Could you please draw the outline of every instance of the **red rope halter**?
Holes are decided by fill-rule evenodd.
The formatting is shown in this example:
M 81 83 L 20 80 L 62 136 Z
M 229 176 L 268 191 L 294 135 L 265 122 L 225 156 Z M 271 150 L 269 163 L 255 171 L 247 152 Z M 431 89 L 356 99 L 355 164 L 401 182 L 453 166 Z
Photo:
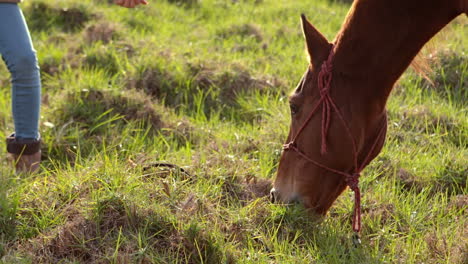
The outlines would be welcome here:
M 334 55 L 334 47 L 332 47 L 327 60 L 322 65 L 318 77 L 318 85 L 320 92 L 320 99 L 316 104 L 306 120 L 291 141 L 283 146 L 284 151 L 291 150 L 297 152 L 301 157 L 319 167 L 337 174 L 343 175 L 347 184 L 354 193 L 354 208 L 352 225 L 353 231 L 360 232 L 361 228 L 361 214 L 359 180 L 360 174 L 366 165 L 370 160 L 372 153 L 384 134 L 387 122 L 385 118 L 378 134 L 370 150 L 360 166 L 358 166 L 358 153 L 355 140 L 350 129 L 329 93 L 332 77 L 332 62 Z M 297 147 L 296 141 L 298 137 L 310 121 L 321 105 L 322 105 L 321 142 L 321 154 L 325 154 L 327 150 L 326 138 L 330 124 L 331 114 L 332 109 L 336 113 L 344 126 L 349 138 L 351 139 L 354 159 L 354 172 L 352 173 L 343 172 L 329 167 L 312 159 L 303 152 Z

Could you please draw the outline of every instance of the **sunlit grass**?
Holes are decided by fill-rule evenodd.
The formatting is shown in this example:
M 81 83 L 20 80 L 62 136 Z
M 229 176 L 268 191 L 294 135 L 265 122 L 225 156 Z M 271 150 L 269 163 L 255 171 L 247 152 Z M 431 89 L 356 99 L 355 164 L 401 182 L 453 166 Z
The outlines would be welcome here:
M 432 53 L 432 85 L 409 69 L 401 79 L 388 102 L 389 132 L 384 150 L 365 170 L 361 181 L 363 214 L 362 245 L 354 247 L 351 237 L 352 193 L 347 191 L 337 200 L 327 217 L 321 220 L 311 217 L 301 206 L 270 204 L 268 197 L 270 182 L 274 177 L 281 149 L 289 128 L 288 94 L 297 82 L 307 65 L 299 19 L 302 12 L 332 41 L 348 9 L 347 1 L 249 1 L 151 1 L 150 6 L 129 10 L 101 1 L 27 1 L 22 4 L 41 63 L 44 95 L 41 123 L 44 157 L 41 174 L 16 176 L 5 158 L 0 159 L 0 262 L 7 263 L 304 263 L 467 263 L 467 180 L 468 138 L 467 97 L 466 18 L 458 19 L 436 38 L 425 54 Z M 5 136 L 12 131 L 8 70 L 0 65 L 0 128 Z M 188 174 L 176 169 L 146 167 L 155 162 L 170 162 L 183 168 Z M 0 140 L 0 148 L 5 149 L 5 142 Z M 48 12 L 38 12 L 37 6 Z M 40 24 L 45 18 L 49 24 Z

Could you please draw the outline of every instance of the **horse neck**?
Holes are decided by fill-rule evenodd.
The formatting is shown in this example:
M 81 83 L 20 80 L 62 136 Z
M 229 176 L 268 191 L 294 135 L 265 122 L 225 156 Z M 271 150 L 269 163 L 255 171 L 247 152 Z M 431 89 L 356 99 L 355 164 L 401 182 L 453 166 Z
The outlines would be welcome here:
M 424 45 L 438 32 L 461 12 L 457 11 L 457 0 L 381 0 L 355 0 L 353 5 L 336 40 L 334 70 L 346 77 L 361 83 L 355 90 L 349 92 L 361 94 L 369 100 L 377 102 L 380 109 L 384 110 L 387 99 L 394 84 Z

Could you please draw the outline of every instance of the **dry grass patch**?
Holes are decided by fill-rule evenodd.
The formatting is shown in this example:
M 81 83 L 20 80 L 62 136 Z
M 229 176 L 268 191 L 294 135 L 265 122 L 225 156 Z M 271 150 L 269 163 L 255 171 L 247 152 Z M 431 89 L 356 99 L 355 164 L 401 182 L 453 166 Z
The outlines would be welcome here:
M 237 96 L 242 93 L 251 93 L 254 91 L 266 91 L 275 87 L 283 86 L 282 82 L 275 78 L 265 77 L 256 77 L 251 74 L 249 70 L 240 65 L 233 64 L 221 67 L 215 63 L 198 62 L 198 63 L 188 63 L 189 74 L 192 76 L 193 83 L 195 86 L 205 90 L 211 87 L 215 87 L 220 90 L 219 94 L 221 102 L 229 105 L 233 105 Z M 219 70 L 220 68 L 225 70 Z
M 76 215 L 64 224 L 52 230 L 29 241 L 25 244 L 20 246 L 20 250 L 29 253 L 33 261 L 41 263 L 56 263 L 66 259 L 70 261 L 82 261 L 90 263 L 97 260 L 101 254 L 99 251 L 99 242 L 96 232 L 97 228 L 95 223 L 86 219 L 81 215 Z
M 449 204 L 449 209 L 463 210 L 465 211 L 465 215 L 468 214 L 468 195 L 464 194 L 459 194 L 461 195 L 458 195 L 451 197 Z
M 109 90 L 83 90 L 78 92 L 66 92 L 57 94 L 51 102 L 50 106 L 47 110 L 48 115 L 46 119 L 49 127 L 47 132 L 44 136 L 48 145 L 43 149 L 43 154 L 46 159 L 49 158 L 56 161 L 68 161 L 73 162 L 77 156 L 77 152 L 85 156 L 96 146 L 103 146 L 104 143 L 110 144 L 108 137 L 122 137 L 121 130 L 129 123 L 137 123 L 144 129 L 148 129 L 151 134 L 157 134 L 166 124 L 163 120 L 163 116 L 168 112 L 163 107 L 154 103 L 145 95 L 136 91 L 117 92 Z M 86 137 L 87 144 L 80 144 L 79 137 Z
M 425 241 L 428 248 L 428 252 L 430 255 L 430 263 L 439 263 L 444 262 L 448 259 L 450 263 L 459 264 L 463 264 L 468 263 L 468 225 L 466 225 L 460 229 L 456 230 L 450 230 L 451 234 L 438 234 L 434 232 L 428 233 L 425 237 Z M 456 239 L 448 239 L 448 236 L 452 236 L 452 235 L 456 237 Z
M 165 126 L 161 116 L 164 110 L 159 108 L 143 94 L 136 91 L 127 91 L 123 93 L 119 93 L 108 90 L 83 90 L 77 93 L 69 93 L 58 96 L 65 99 L 53 110 L 56 115 L 56 120 L 66 122 L 73 120 L 80 123 L 86 127 L 91 128 L 93 123 L 97 122 L 96 118 L 107 112 L 111 113 L 118 116 L 118 120 L 133 121 L 139 121 L 151 125 L 152 128 L 158 130 Z M 91 129 L 90 133 L 97 130 Z
M 165 70 L 161 67 L 149 67 L 139 72 L 134 76 L 127 78 L 127 88 L 141 90 L 145 92 L 145 93 L 154 97 L 162 99 L 166 97 L 170 94 L 170 89 L 177 85 L 176 84 L 175 80 L 171 73 Z M 173 101 L 174 99 L 168 98 L 168 101 Z
M 122 28 L 119 24 L 111 22 L 103 21 L 99 21 L 87 26 L 84 30 L 84 40 L 89 44 L 100 41 L 105 44 L 107 44 L 112 41 L 118 39 L 122 30 Z
M 245 206 L 245 204 L 254 200 L 258 198 L 267 197 L 272 186 L 271 181 L 266 179 L 260 179 L 252 175 L 248 175 L 244 177 L 237 176 L 225 177 L 220 177 L 217 179 L 221 182 L 222 196 L 222 201 L 227 203 L 238 202 Z
M 395 205 L 391 204 L 375 204 L 367 206 L 362 210 L 363 217 L 368 218 L 372 220 L 378 221 L 380 224 L 380 226 L 384 226 L 386 224 L 394 221 L 395 215 L 395 209 L 396 211 Z

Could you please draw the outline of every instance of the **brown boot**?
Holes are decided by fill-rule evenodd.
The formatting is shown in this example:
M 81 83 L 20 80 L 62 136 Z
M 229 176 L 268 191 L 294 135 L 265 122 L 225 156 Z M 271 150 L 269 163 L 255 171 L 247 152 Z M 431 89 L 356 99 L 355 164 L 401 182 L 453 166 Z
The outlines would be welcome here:
M 40 164 L 41 159 L 40 140 L 32 139 L 26 139 L 16 140 L 14 134 L 7 138 L 7 150 L 11 155 L 13 157 L 16 170 L 17 173 L 32 173 L 38 171 Z

